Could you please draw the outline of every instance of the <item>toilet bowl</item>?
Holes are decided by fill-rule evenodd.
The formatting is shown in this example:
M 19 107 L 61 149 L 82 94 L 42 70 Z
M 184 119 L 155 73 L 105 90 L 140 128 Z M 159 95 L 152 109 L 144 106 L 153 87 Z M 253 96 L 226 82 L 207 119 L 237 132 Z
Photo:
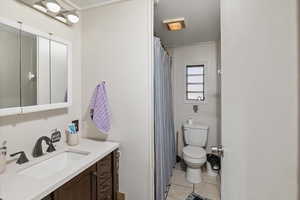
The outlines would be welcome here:
M 202 175 L 201 167 L 205 164 L 207 160 L 205 148 L 206 146 L 208 135 L 208 126 L 195 122 L 189 123 L 191 122 L 186 122 L 183 126 L 184 130 L 184 134 L 185 142 L 188 145 L 183 148 L 183 159 L 187 166 L 186 177 L 187 181 L 193 184 L 196 184 L 201 183 L 202 179 L 201 173 Z
M 205 164 L 207 160 L 206 156 L 206 152 L 203 148 L 189 145 L 183 148 L 183 158 L 187 166 L 186 177 L 186 178 L 189 182 L 193 184 L 197 184 L 202 182 L 202 174 L 201 167 Z

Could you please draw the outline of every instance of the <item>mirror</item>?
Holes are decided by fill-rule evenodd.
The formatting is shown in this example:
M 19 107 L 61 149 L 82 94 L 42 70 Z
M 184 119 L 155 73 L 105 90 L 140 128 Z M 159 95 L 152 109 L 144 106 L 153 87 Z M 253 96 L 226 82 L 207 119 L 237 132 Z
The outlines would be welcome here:
M 16 107 L 20 107 L 21 103 L 21 97 L 20 90 L 21 92 L 20 83 L 20 30 L 16 29 L 0 23 L 0 109 Z
M 64 44 L 57 42 L 53 41 L 52 40 L 50 44 L 51 48 L 51 79 L 51 103 L 56 103 L 67 102 L 68 98 L 68 67 L 67 69 L 68 63 L 67 46 Z
M 37 81 L 36 77 L 37 71 L 37 36 L 34 35 L 23 31 L 21 31 L 21 106 L 30 106 L 37 105 Z
M 68 99 L 69 79 L 68 75 L 69 65 L 68 59 L 69 53 L 69 46 L 64 42 L 43 35 L 35 34 L 30 31 L 23 30 L 0 23 L 0 110 L 3 109 L 20 107 L 24 108 L 43 105 L 43 109 L 46 105 L 68 103 Z
M 38 37 L 38 61 L 37 84 L 37 104 L 39 105 L 61 103 L 68 102 L 68 48 L 65 44 L 51 40 L 42 37 Z
M 50 96 L 50 40 L 42 37 L 38 37 L 38 63 L 37 84 L 37 104 L 40 105 L 50 104 L 51 103 Z

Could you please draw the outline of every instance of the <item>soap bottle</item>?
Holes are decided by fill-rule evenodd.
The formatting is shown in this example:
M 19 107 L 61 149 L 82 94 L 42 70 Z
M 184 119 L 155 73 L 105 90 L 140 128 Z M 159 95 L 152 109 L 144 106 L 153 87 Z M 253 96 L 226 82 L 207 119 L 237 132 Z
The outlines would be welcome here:
M 0 146 L 0 174 L 4 173 L 4 172 L 6 169 L 6 157 L 7 151 L 6 142 L 5 140 L 2 144 L 2 146 Z

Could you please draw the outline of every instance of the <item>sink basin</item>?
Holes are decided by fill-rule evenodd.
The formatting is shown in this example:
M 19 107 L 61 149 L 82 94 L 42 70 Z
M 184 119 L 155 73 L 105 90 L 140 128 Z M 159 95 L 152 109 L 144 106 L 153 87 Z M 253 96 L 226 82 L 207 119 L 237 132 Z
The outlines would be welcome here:
M 71 168 L 75 166 L 77 162 L 84 158 L 85 156 L 89 155 L 89 152 L 66 151 L 65 151 L 63 152 L 58 154 L 48 159 L 36 164 L 21 171 L 18 173 L 21 175 L 29 176 L 33 178 L 40 179 L 44 179 L 52 176 L 68 168 Z

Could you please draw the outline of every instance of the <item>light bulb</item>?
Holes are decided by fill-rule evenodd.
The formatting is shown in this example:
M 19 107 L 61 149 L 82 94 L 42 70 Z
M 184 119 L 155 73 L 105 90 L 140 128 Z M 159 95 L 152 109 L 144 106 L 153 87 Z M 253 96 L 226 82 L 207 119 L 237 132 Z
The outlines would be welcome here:
M 54 13 L 58 13 L 61 9 L 60 5 L 55 2 L 50 2 L 52 1 L 48 2 L 47 1 L 46 5 L 49 10 Z
M 67 17 L 70 22 L 74 24 L 78 22 L 79 21 L 79 17 L 75 14 L 68 14 Z
M 43 6 L 38 4 L 34 4 L 33 7 L 36 8 L 36 9 L 46 13 L 47 11 L 47 9 Z
M 67 19 L 65 17 L 61 16 L 56 16 L 55 18 L 64 23 L 67 23 Z

